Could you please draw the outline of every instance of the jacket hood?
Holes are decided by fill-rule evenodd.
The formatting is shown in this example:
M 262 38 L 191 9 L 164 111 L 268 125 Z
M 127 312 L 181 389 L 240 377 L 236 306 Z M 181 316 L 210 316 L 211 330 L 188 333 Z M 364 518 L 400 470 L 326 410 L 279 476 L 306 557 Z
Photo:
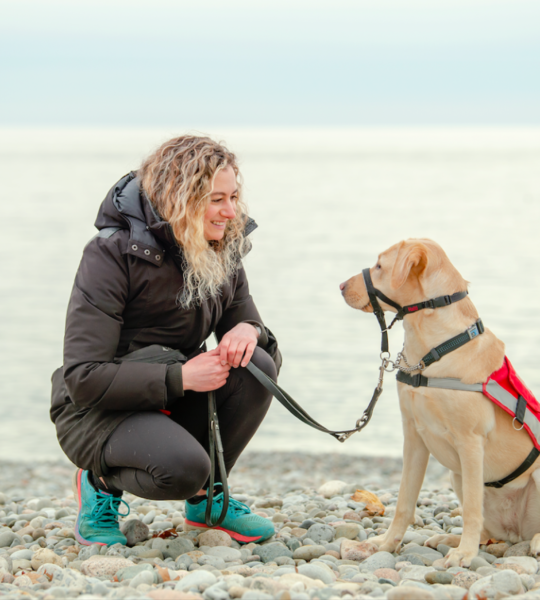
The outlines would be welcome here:
M 127 252 L 149 261 L 159 267 L 163 262 L 163 254 L 167 251 L 174 250 L 173 255 L 182 250 L 177 243 L 169 223 L 161 218 L 153 208 L 146 196 L 141 190 L 136 172 L 132 171 L 117 182 L 108 193 L 101 205 L 94 226 L 101 231 L 107 228 L 124 229 L 130 229 L 130 237 Z M 249 217 L 243 235 L 248 236 L 257 226 L 255 221 Z

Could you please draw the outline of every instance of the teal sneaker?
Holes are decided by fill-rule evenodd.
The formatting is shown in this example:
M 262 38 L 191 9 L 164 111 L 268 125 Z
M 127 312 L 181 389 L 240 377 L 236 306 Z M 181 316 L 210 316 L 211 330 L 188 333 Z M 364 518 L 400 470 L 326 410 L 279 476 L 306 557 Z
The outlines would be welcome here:
M 267 519 L 252 513 L 249 507 L 241 502 L 230 497 L 226 516 L 221 525 L 213 528 L 224 531 L 241 544 L 264 541 L 276 533 L 272 522 Z M 184 526 L 185 531 L 208 528 L 205 522 L 205 514 L 207 503 L 206 499 L 197 504 L 185 503 L 186 515 Z M 214 521 L 218 520 L 223 507 L 223 492 L 214 496 L 211 514 Z
M 121 533 L 118 523 L 119 516 L 128 516 L 130 508 L 121 498 L 102 491 L 96 491 L 89 480 L 89 471 L 78 469 L 75 473 L 73 479 L 73 491 L 79 505 L 79 511 L 75 527 L 75 535 L 78 542 L 83 545 L 90 545 L 94 544 L 109 545 L 119 543 L 126 545 L 127 541 L 125 536 Z M 126 514 L 119 513 L 119 506 L 121 502 L 129 509 Z

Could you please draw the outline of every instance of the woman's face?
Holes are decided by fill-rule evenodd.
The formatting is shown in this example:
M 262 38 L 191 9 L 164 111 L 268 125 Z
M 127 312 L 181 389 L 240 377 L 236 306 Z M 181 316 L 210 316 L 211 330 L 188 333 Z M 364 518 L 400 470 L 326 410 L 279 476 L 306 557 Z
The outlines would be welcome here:
M 213 240 L 218 241 L 223 238 L 227 222 L 235 217 L 236 213 L 236 205 L 238 194 L 236 175 L 232 167 L 228 166 L 220 170 L 215 176 L 213 190 L 210 196 L 210 201 L 204 217 L 204 238 L 209 241 Z

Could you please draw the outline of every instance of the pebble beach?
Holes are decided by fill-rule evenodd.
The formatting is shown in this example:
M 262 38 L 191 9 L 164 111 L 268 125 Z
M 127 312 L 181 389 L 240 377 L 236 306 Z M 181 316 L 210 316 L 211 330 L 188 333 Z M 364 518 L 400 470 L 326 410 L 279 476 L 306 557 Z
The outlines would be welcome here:
M 83 546 L 76 541 L 73 530 L 78 509 L 70 487 L 74 467 L 68 463 L 31 463 L 0 462 L 0 598 L 21 598 L 57 599 L 138 598 L 145 600 L 273 600 L 332 600 L 340 598 L 386 598 L 390 600 L 479 600 L 511 598 L 540 598 L 540 573 L 537 558 L 530 556 L 528 541 L 513 545 L 500 541 L 488 541 L 468 568 L 444 566 L 448 546 L 426 547 L 426 539 L 438 533 L 461 533 L 463 522 L 457 499 L 451 488 L 447 470 L 431 461 L 417 504 L 415 524 L 410 526 L 398 554 L 379 551 L 369 538 L 384 533 L 394 514 L 402 467 L 401 459 L 337 454 L 253 453 L 242 455 L 229 480 L 231 494 L 259 514 L 273 520 L 276 535 L 262 544 L 241 545 L 219 530 L 184 531 L 184 502 L 151 501 L 124 494 L 131 513 L 121 521 L 129 545 Z

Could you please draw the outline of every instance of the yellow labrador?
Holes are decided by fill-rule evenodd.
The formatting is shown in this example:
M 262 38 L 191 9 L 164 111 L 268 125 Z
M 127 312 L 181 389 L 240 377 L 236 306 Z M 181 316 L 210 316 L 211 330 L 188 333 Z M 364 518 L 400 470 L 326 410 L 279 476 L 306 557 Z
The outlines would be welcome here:
M 398 548 L 409 524 L 414 523 L 415 509 L 430 454 L 450 470 L 453 487 L 463 507 L 463 535 L 436 535 L 425 543 L 433 548 L 442 543 L 454 547 L 447 555 L 446 566 L 468 566 L 478 551 L 480 540 L 491 538 L 515 542 L 531 540 L 531 553 L 540 554 L 540 459 L 519 477 L 499 489 L 484 486 L 485 482 L 497 481 L 507 476 L 521 465 L 531 450 L 531 439 L 525 430 L 516 431 L 511 416 L 479 392 L 418 387 L 397 383 L 404 434 L 404 467 L 394 520 L 385 534 L 372 539 L 382 550 L 393 552 Z M 428 239 L 411 239 L 396 244 L 380 255 L 375 266 L 370 269 L 373 286 L 395 302 L 403 306 L 466 290 L 467 284 L 438 244 Z M 404 355 L 410 365 L 415 365 L 433 348 L 468 329 L 479 317 L 469 297 L 447 306 L 414 312 L 404 317 L 403 324 L 405 334 Z M 427 377 L 456 378 L 467 384 L 483 382 L 504 363 L 504 343 L 486 328 L 484 333 L 427 367 L 422 373 Z M 373 312 L 362 272 L 340 285 L 345 300 L 352 308 Z M 397 312 L 390 305 L 380 302 L 382 310 Z

